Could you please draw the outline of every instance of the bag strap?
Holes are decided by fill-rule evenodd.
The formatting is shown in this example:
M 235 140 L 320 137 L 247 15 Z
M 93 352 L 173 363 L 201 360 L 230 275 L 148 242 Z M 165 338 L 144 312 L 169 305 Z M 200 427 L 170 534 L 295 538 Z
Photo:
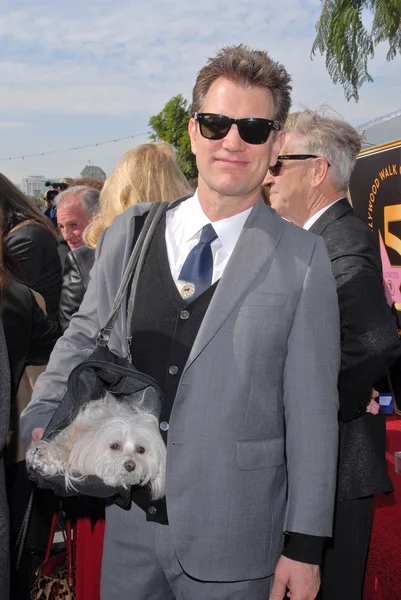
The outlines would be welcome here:
M 71 521 L 68 519 L 66 522 L 66 545 L 67 567 L 67 574 L 68 582 L 71 588 L 74 583 L 73 576 L 74 578 L 73 567 L 73 560 L 72 537 L 72 530 Z
M 112 308 L 106 323 L 101 329 L 97 337 L 97 346 L 106 346 L 109 340 L 111 332 L 118 317 L 119 311 L 137 265 L 140 261 L 142 265 L 156 228 L 159 222 L 169 205 L 169 202 L 158 202 L 152 204 L 142 229 L 130 257 L 114 300 Z M 135 290 L 137 279 L 131 288 L 131 295 L 135 294 Z
M 54 512 L 52 518 L 51 524 L 50 527 L 48 540 L 45 554 L 44 561 L 46 561 L 50 558 L 51 550 L 52 548 L 55 535 L 58 517 L 58 512 Z
M 67 574 L 67 581 L 71 589 L 74 583 L 73 576 L 74 578 L 73 567 L 73 557 L 72 534 L 72 528 L 70 519 L 62 519 L 60 515 L 60 520 L 64 522 L 66 537 L 66 552 Z M 56 531 L 56 528 L 60 512 L 56 511 L 53 514 L 50 528 L 48 541 L 44 559 L 41 566 L 50 558 L 52 548 Z
M 15 569 L 18 570 L 20 566 L 22 554 L 25 546 L 27 536 L 31 518 L 33 508 L 33 504 L 35 491 L 35 487 L 33 483 L 31 483 L 31 488 L 29 497 L 27 505 L 17 538 L 14 549 L 15 563 Z

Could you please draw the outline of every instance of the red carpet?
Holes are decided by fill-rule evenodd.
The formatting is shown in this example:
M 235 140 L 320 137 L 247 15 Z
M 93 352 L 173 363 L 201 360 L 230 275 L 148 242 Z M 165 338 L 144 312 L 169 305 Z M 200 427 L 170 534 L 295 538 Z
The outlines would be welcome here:
M 382 495 L 376 497 L 371 542 L 365 583 L 364 600 L 401 600 L 401 474 L 397 474 L 393 463 L 395 451 L 401 451 L 401 417 L 397 416 L 387 417 L 387 447 L 388 469 L 394 485 L 395 492 L 386 496 Z

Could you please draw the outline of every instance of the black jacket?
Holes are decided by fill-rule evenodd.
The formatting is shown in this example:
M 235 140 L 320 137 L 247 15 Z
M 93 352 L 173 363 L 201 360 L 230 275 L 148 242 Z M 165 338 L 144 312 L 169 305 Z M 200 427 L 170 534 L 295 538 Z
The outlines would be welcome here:
M 58 323 L 49 320 L 40 308 L 34 296 L 29 288 L 17 282 L 7 284 L 0 313 L 1 321 L 4 327 L 9 359 L 11 378 L 10 435 L 8 439 L 6 477 L 9 511 L 11 548 L 14 548 L 26 508 L 31 489 L 31 483 L 28 478 L 25 467 L 25 462 L 19 459 L 19 408 L 16 397 L 18 388 L 25 366 L 46 364 L 56 341 L 61 333 Z M 48 516 L 52 514 L 57 505 L 53 507 L 52 498 L 37 489 L 35 493 L 33 513 L 31 519 L 27 544 L 39 549 L 45 544 L 49 529 Z M 16 571 L 14 563 L 11 564 L 11 589 L 10 598 L 21 600 L 29 597 L 28 586 L 28 579 L 25 575 L 31 566 L 32 558 L 23 555 L 21 569 Z M 28 402 L 28 390 L 26 390 L 26 398 Z M 0 580 L 3 575 L 0 570 Z M 1 588 L 0 597 L 3 598 Z
M 9 582 L 9 525 L 8 508 L 6 494 L 3 451 L 6 442 L 9 424 L 10 386 L 8 360 L 4 333 L 0 322 L 0 592 L 4 598 L 8 598 Z
M 57 321 L 62 279 L 62 273 L 56 238 L 43 226 L 34 224 L 29 224 L 14 230 L 7 236 L 6 242 L 12 256 L 18 267 L 18 276 L 23 283 L 43 296 L 48 316 L 51 320 Z
M 60 302 L 60 313 L 59 315 L 60 323 L 63 333 L 68 327 L 72 316 L 77 312 L 79 308 L 89 283 L 89 274 L 95 260 L 95 250 L 83 246 L 72 251 L 67 254 L 64 267 L 62 288 Z
M 11 372 L 12 398 L 15 397 L 24 368 L 28 365 L 42 365 L 47 363 L 51 352 L 61 332 L 58 324 L 48 319 L 37 303 L 35 298 L 30 289 L 24 285 L 14 281 L 5 286 L 3 302 L 0 312 L 1 320 L 3 324 L 7 346 Z
M 65 262 L 67 255 L 71 252 L 70 248 L 67 243 L 64 239 L 61 234 L 58 234 L 58 252 L 61 264 L 62 271 L 64 270 Z
M 391 490 L 392 485 L 386 469 L 385 454 L 385 424 L 383 415 L 366 414 L 372 386 L 388 374 L 389 368 L 401 354 L 401 348 L 395 320 L 387 303 L 383 288 L 380 254 L 376 240 L 370 229 L 354 212 L 348 201 L 344 198 L 328 209 L 312 226 L 310 231 L 323 237 L 327 248 L 336 282 L 340 308 L 342 361 L 339 382 L 340 412 L 340 443 L 338 493 L 339 501 L 363 497 Z

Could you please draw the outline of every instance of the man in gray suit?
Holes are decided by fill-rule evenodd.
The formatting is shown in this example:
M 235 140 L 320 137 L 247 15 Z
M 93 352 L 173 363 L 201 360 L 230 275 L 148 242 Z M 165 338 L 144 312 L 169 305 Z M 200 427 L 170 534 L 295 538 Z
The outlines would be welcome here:
M 144 490 L 132 489 L 132 506 L 127 512 L 112 504 L 107 510 L 102 575 L 102 599 L 147 600 L 266 600 L 282 600 L 288 587 L 294 600 L 313 600 L 318 593 L 320 555 L 324 538 L 331 535 L 334 497 L 338 430 L 339 315 L 335 285 L 323 241 L 282 219 L 260 199 L 261 185 L 269 164 L 275 163 L 284 139 L 281 130 L 290 106 L 290 79 L 285 69 L 262 52 L 239 46 L 224 48 L 200 71 L 194 89 L 189 132 L 199 171 L 199 184 L 194 196 L 173 203 L 156 229 L 138 284 L 135 313 L 128 324 L 126 310 L 121 313 L 109 341 L 109 349 L 125 357 L 131 353 L 134 366 L 157 379 L 165 392 L 159 427 L 167 444 L 167 497 L 154 503 Z M 139 204 L 117 218 L 98 243 L 91 281 L 82 304 L 52 356 L 46 373 L 39 379 L 33 400 L 23 415 L 22 428 L 26 442 L 39 439 L 65 391 L 70 370 L 92 352 L 100 326 L 104 324 L 137 235 L 150 205 Z

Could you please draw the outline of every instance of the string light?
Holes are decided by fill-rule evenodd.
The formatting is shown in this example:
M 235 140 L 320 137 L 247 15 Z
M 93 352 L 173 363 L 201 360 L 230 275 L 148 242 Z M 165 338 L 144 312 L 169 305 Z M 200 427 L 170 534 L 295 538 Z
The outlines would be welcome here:
M 17 156 L 4 158 L 0 158 L 0 161 L 23 160 L 26 158 L 41 156 L 45 156 L 47 155 L 78 150 L 83 149 L 94 147 L 117 142 L 143 136 L 148 136 L 151 134 L 148 132 L 144 133 L 136 134 L 129 136 L 115 139 L 101 142 L 74 147 L 66 149 L 56 150 L 49 151 L 32 154 L 26 154 L 21 156 Z

